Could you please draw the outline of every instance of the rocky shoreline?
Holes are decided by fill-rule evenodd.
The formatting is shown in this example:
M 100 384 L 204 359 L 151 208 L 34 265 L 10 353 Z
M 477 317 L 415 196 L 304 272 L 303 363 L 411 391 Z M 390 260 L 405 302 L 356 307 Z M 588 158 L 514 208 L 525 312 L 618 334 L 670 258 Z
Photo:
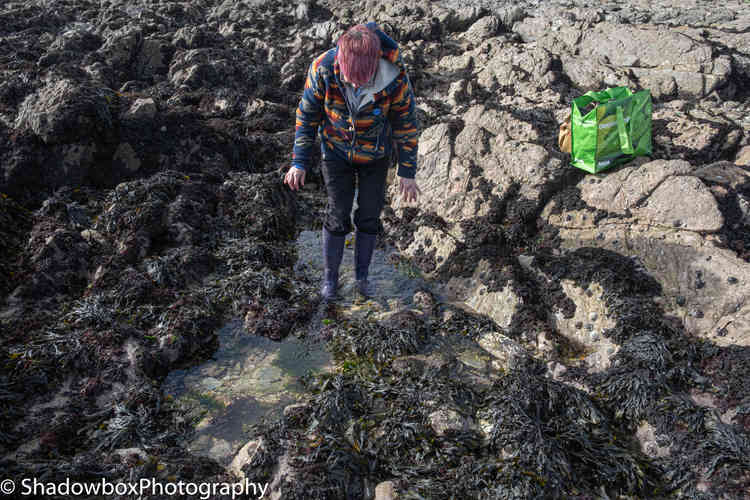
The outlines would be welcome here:
M 750 499 L 750 74 L 750 12 L 747 2 L 534 1 L 350 2 L 56 0 L 5 2 L 0 11 L 0 324 L 0 471 L 12 479 L 231 482 L 241 478 L 270 483 L 270 498 L 634 498 Z M 325 201 L 322 178 L 313 171 L 303 192 L 295 195 L 280 183 L 293 143 L 293 118 L 308 63 L 350 25 L 374 19 L 400 43 L 417 96 L 421 129 L 417 181 L 423 193 L 418 206 L 403 206 L 391 183 L 379 247 L 398 249 L 397 263 L 429 284 L 395 306 L 364 316 L 320 305 L 314 274 L 299 272 L 296 240 L 302 231 L 318 229 Z M 196 423 L 162 388 L 168 374 L 207 360 L 217 351 L 221 326 L 244 320 L 244 334 L 278 340 L 312 331 L 326 340 L 336 362 L 334 371 L 303 377 L 307 400 L 288 407 L 282 417 L 253 425 L 230 467 L 186 450 Z M 557 131 L 572 98 L 586 91 L 619 85 L 652 90 L 654 155 L 598 175 L 584 175 L 557 148 Z

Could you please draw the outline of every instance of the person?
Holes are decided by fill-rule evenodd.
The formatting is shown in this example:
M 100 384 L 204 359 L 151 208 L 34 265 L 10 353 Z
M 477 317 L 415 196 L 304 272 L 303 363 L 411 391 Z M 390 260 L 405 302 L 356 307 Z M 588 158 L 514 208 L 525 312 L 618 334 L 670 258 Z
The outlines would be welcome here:
M 340 37 L 335 47 L 316 57 L 309 67 L 302 97 L 296 112 L 295 137 L 291 166 L 283 180 L 293 192 L 304 186 L 305 176 L 309 168 L 317 129 L 321 139 L 321 169 L 328 197 L 322 233 L 324 264 L 324 273 L 321 291 L 324 300 L 333 300 L 337 294 L 339 271 L 346 237 L 351 231 L 351 214 L 354 197 L 357 191 L 357 208 L 354 213 L 355 239 L 355 277 L 359 293 L 369 297 L 375 292 L 368 274 L 384 202 L 387 172 L 391 164 L 391 153 L 394 146 L 398 163 L 399 191 L 405 201 L 416 201 L 419 190 L 415 180 L 418 139 L 415 96 L 397 44 L 374 23 L 354 25 Z

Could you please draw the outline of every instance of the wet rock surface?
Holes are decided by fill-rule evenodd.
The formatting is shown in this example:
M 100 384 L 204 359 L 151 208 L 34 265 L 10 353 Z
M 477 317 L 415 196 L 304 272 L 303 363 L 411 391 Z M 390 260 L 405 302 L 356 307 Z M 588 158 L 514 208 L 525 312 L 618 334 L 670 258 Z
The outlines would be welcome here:
M 356 2 L 84 1 L 4 3 L 0 10 L 0 309 L 0 464 L 5 476 L 79 480 L 231 482 L 241 478 L 268 484 L 270 498 L 746 498 L 750 487 L 750 116 L 750 11 L 743 1 L 508 2 L 484 0 L 403 3 L 375 0 Z M 319 304 L 319 231 L 326 198 L 321 175 L 314 169 L 297 195 L 280 184 L 292 147 L 294 114 L 309 62 L 353 23 L 375 20 L 399 42 L 418 99 L 420 204 L 409 206 L 399 199 L 395 179 L 389 186 L 372 276 L 379 293 L 369 302 L 355 296 L 349 244 L 342 273 L 342 299 L 334 307 Z M 654 155 L 594 176 L 576 170 L 557 148 L 557 131 L 573 97 L 615 84 L 652 90 Z

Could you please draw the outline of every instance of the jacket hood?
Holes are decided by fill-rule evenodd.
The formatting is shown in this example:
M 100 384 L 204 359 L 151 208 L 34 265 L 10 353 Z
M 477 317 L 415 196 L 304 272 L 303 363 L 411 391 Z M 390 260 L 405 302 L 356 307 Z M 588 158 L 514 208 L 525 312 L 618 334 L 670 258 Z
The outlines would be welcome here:
M 398 44 L 390 37 L 381 30 L 375 22 L 368 22 L 365 25 L 376 33 L 380 39 L 381 43 L 381 57 L 379 66 L 377 79 L 371 92 L 379 92 L 395 81 L 401 72 L 406 73 L 406 69 L 402 60 Z M 340 67 L 336 57 L 338 51 L 338 47 L 334 47 L 329 53 L 333 53 L 333 72 L 336 80 L 341 86 L 340 71 Z M 372 96 L 368 96 L 363 105 L 372 100 Z
M 403 64 L 401 60 L 401 55 L 398 44 L 390 37 L 381 30 L 375 22 L 370 22 L 365 25 L 374 31 L 380 39 L 381 43 L 381 53 L 383 58 L 396 65 L 401 69 L 403 69 Z

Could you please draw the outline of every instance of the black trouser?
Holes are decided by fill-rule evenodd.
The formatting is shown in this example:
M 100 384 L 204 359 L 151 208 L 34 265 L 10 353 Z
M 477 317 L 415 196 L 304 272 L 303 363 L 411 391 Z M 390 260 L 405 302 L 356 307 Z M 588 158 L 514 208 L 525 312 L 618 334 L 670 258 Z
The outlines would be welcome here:
M 352 211 L 355 191 L 355 176 L 358 190 L 357 202 L 358 206 L 354 214 L 354 224 L 357 230 L 369 234 L 377 234 L 379 229 L 379 220 L 384 203 L 385 189 L 390 157 L 387 156 L 368 164 L 353 164 L 337 158 L 328 158 L 321 160 L 321 169 L 324 179 L 328 196 L 328 202 L 324 224 L 325 228 L 333 234 L 340 236 L 348 234 L 352 228 L 350 215 Z

